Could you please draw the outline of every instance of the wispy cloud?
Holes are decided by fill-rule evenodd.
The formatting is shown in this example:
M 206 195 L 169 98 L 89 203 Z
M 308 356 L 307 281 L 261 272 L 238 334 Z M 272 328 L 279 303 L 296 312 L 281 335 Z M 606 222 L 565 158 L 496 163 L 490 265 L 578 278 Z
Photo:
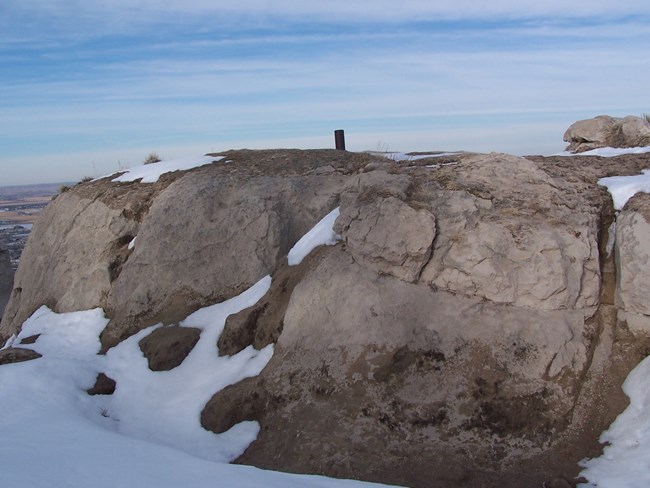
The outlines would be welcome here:
M 0 137 L 2 185 L 8 166 L 65 153 L 67 161 L 78 161 L 80 171 L 91 155 L 96 164 L 113 165 L 119 154 L 173 148 L 247 147 L 328 144 L 333 128 L 347 128 L 352 149 L 372 149 L 380 140 L 395 149 L 458 149 L 551 152 L 562 149 L 561 133 L 573 120 L 606 112 L 616 116 L 650 110 L 646 86 L 650 73 L 645 45 L 650 33 L 650 2 L 575 1 L 519 2 L 501 0 L 477 5 L 475 1 L 399 2 L 334 1 L 297 4 L 289 1 L 141 1 L 5 0 L 0 7 Z

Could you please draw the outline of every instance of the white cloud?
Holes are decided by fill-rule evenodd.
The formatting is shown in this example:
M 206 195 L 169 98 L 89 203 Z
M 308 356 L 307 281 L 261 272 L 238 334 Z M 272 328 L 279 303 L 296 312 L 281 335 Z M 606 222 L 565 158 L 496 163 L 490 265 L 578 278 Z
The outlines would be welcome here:
M 156 0 L 96 0 L 92 2 L 77 0 L 4 0 L 0 12 L 0 37 L 4 42 L 42 38 L 48 32 L 51 36 L 69 39 L 79 39 L 117 33 L 136 34 L 143 29 L 187 27 L 198 30 L 253 28 L 288 22 L 340 22 L 359 25 L 378 22 L 391 24 L 413 21 L 482 21 L 545 18 L 564 18 L 585 19 L 650 15 L 650 3 L 636 0 L 544 0 L 493 0 L 489 2 L 478 2 L 474 0 L 404 0 L 396 4 L 391 0 L 318 0 L 298 3 L 294 0 L 225 0 L 170 0 L 163 2 Z
M 234 147 L 329 147 L 331 130 L 343 127 L 356 135 L 357 149 L 373 149 L 380 140 L 399 150 L 428 149 L 498 150 L 516 152 L 556 152 L 562 148 L 561 135 L 572 121 L 600 114 L 624 115 L 649 111 L 646 82 L 650 75 L 650 66 L 644 62 L 650 25 L 643 17 L 650 11 L 650 2 L 522 2 L 497 1 L 478 5 L 470 1 L 401 2 L 398 9 L 393 2 L 304 2 L 206 1 L 166 2 L 113 0 L 101 2 L 6 0 L 0 11 L 0 59 L 9 67 L 0 74 L 2 116 L 0 120 L 0 167 L 19 172 L 18 161 L 74 154 L 73 179 L 85 175 L 89 160 L 114 165 L 132 150 L 136 162 L 151 150 L 188 146 L 206 153 L 213 144 Z M 429 25 L 404 21 L 460 17 L 476 21 Z M 6 39 L 33 34 L 38 43 L 17 47 Z M 107 36 L 110 30 L 110 43 L 93 38 L 77 43 L 56 36 Z M 577 23 L 562 17 L 568 13 L 592 18 Z M 612 18 L 631 12 L 634 6 L 637 17 L 609 22 Z M 197 152 L 167 154 L 174 157 Z M 539 14 L 549 17 L 525 20 Z M 142 26 L 145 36 L 135 35 Z

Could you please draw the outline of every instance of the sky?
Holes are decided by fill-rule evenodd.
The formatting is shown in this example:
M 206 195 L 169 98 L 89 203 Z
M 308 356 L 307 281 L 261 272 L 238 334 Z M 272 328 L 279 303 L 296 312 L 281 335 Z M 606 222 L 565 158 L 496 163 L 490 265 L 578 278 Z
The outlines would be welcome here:
M 76 181 L 86 176 L 96 177 L 141 164 L 152 150 L 167 159 L 241 148 L 313 148 L 334 147 L 333 130 L 345 129 L 348 150 L 446 150 L 497 151 L 519 154 L 554 154 L 564 149 L 562 134 L 572 122 L 602 114 L 621 116 L 650 112 L 649 77 L 650 2 L 638 0 L 493 0 L 485 3 L 474 0 L 311 0 L 220 0 L 3 0 L 0 4 L 0 185 Z

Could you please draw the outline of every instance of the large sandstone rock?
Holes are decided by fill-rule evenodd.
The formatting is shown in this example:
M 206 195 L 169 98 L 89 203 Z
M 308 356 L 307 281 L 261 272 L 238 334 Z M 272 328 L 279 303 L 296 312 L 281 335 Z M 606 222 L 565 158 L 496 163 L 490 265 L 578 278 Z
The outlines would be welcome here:
M 650 145 L 650 124 L 644 117 L 628 116 L 621 118 L 601 115 L 591 119 L 577 121 L 568 128 L 564 135 L 564 141 L 569 142 L 568 151 L 575 152 L 581 152 L 602 147 L 633 147 Z
M 608 193 L 596 184 L 599 176 L 636 173 L 645 162 L 637 159 L 561 158 L 524 158 L 498 154 L 449 156 L 402 165 L 373 156 L 334 151 L 232 151 L 218 164 L 164 176 L 157 184 L 96 182 L 80 185 L 57 197 L 36 225 L 23 256 L 11 302 L 0 326 L 0 338 L 6 339 L 43 303 L 60 312 L 102 306 L 112 320 L 101 337 L 105 349 L 143 328 L 161 321 L 165 325 L 139 344 L 153 369 L 174 369 L 194 345 L 198 330 L 181 331 L 173 325 L 197 308 L 234 296 L 268 273 L 274 278 L 268 293 L 259 303 L 228 318 L 218 345 L 220 354 L 233 354 L 250 345 L 259 348 L 275 342 L 275 355 L 261 374 L 220 391 L 207 404 L 200 418 L 205 427 L 221 433 L 243 419 L 261 422 L 259 438 L 238 461 L 262 467 L 429 487 L 540 486 L 546 480 L 575 477 L 580 459 L 599 454 L 598 435 L 626 405 L 619 383 L 650 346 L 646 332 L 632 324 L 626 314 L 645 317 L 642 249 L 648 221 L 640 198 L 632 200 L 620 216 L 618 252 L 609 254 L 607 244 L 614 213 Z M 286 256 L 295 241 L 337 205 L 341 213 L 334 227 L 342 242 L 316 249 L 298 266 L 288 266 Z
M 0 317 L 2 317 L 4 309 L 9 299 L 13 285 L 14 275 L 10 260 L 9 253 L 4 249 L 0 249 Z

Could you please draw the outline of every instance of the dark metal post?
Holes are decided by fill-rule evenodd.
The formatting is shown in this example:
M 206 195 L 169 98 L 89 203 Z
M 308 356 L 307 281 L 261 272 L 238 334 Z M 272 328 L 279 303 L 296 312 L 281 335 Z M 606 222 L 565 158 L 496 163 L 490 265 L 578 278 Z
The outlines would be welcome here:
M 334 130 L 336 150 L 345 150 L 345 139 L 344 130 Z

